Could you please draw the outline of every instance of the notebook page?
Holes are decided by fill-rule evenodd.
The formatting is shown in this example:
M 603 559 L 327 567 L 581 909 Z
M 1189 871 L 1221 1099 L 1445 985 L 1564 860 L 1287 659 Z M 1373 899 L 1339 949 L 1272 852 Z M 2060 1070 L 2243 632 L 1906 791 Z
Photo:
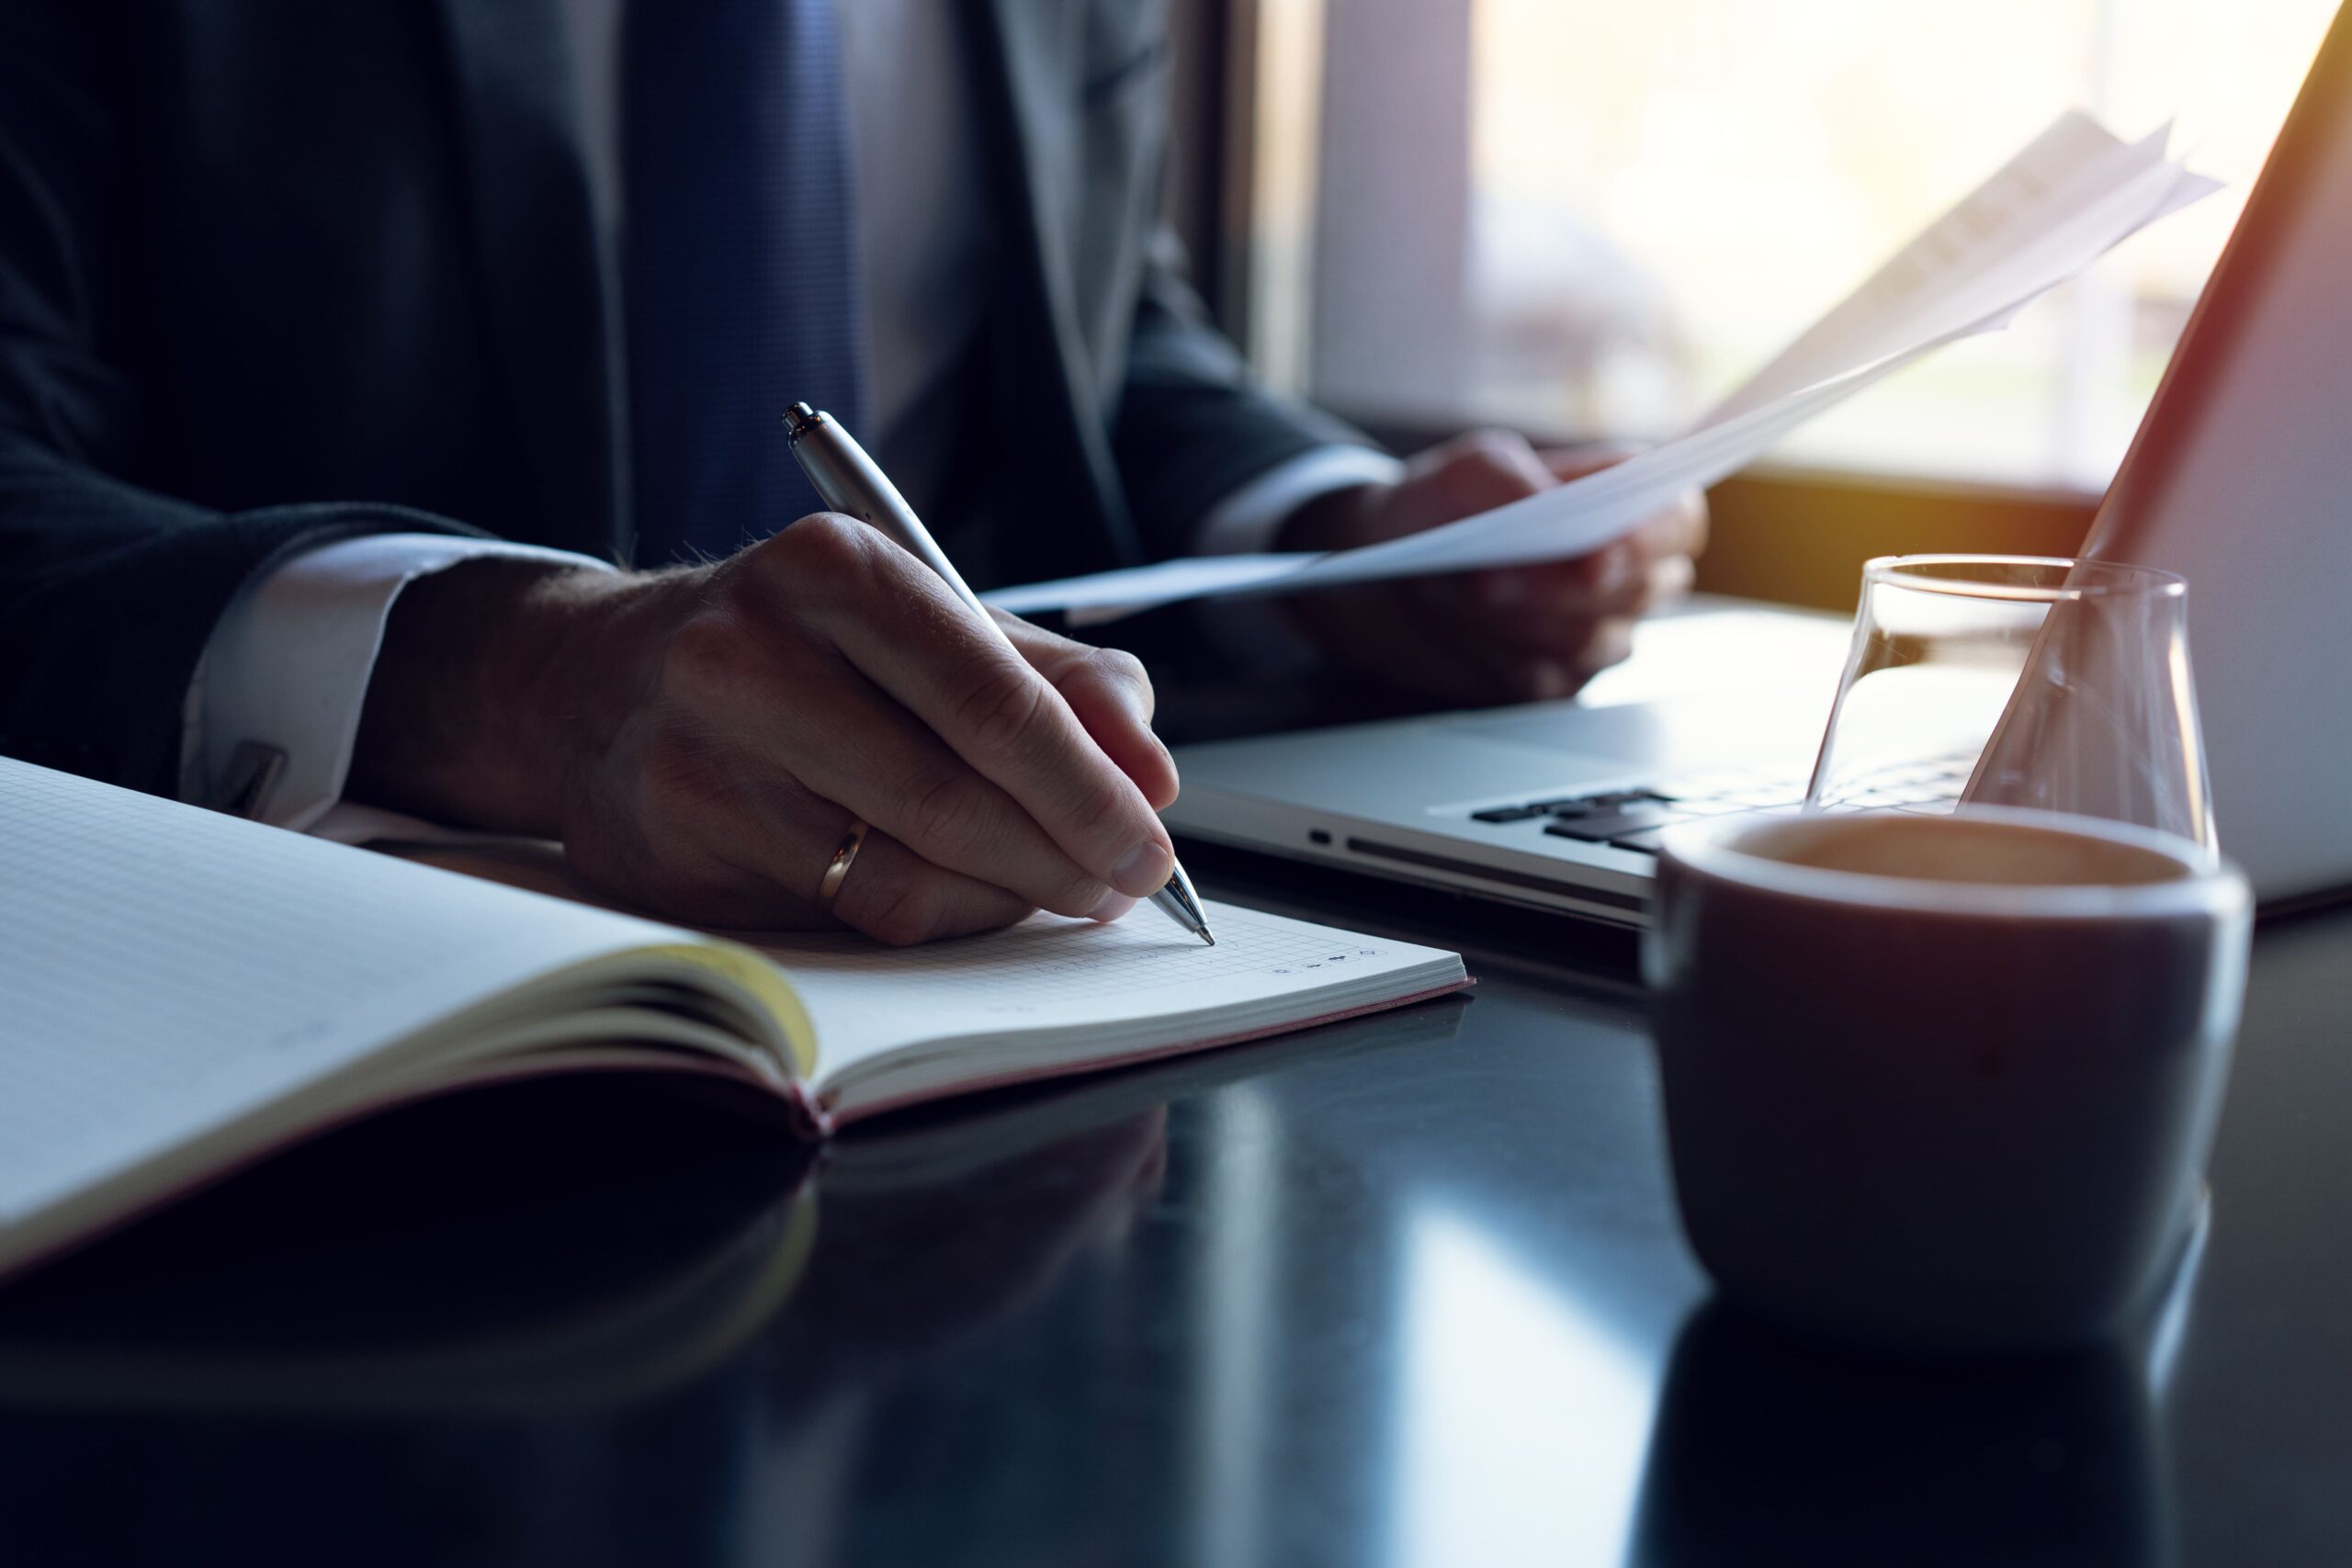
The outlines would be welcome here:
M 1113 1023 L 1286 997 L 1299 998 L 1298 1017 L 1316 1015 L 1313 994 L 1337 984 L 1450 958 L 1437 950 L 1212 902 L 1204 902 L 1217 944 L 1206 947 L 1151 908 L 1140 908 L 1107 926 L 1041 913 L 1006 931 L 912 949 L 882 949 L 859 937 L 748 937 L 784 967 L 815 1021 L 823 1079 L 894 1047 L 941 1037 Z
M 660 926 L 552 901 L 0 758 L 0 1225 L 365 1056 L 372 1049 L 545 970 L 594 954 L 677 937 Z

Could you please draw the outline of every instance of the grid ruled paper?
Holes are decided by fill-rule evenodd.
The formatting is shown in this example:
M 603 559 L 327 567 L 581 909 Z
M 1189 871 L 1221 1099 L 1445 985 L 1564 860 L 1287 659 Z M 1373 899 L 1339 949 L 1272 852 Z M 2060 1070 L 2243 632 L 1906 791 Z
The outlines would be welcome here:
M 1433 950 L 1211 902 L 1204 906 L 1218 944 L 1208 948 L 1148 907 L 1107 925 L 1040 914 L 1009 930 L 909 950 L 880 949 L 861 938 L 838 936 L 748 938 L 785 968 L 816 1023 L 821 1074 L 829 1076 L 877 1053 L 920 1040 L 1013 1029 L 1101 1025 L 1319 991 L 1350 977 L 1395 971 L 1437 957 Z

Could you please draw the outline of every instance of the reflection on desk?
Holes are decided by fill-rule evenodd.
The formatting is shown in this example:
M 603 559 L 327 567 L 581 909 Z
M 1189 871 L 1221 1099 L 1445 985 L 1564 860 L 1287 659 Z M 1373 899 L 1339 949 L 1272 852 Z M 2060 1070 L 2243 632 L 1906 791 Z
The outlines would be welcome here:
M 1004 1094 L 843 1139 L 814 1171 L 752 1123 L 605 1085 L 602 1107 L 525 1086 L 355 1128 L 0 1293 L 0 1510 L 15 1560 L 497 1563 L 1099 1563 L 1276 1568 L 1329 1563 L 1638 1564 L 1759 1561 L 1936 1560 L 2281 1564 L 2342 1560 L 2352 1541 L 2349 1301 L 2352 1297 L 2352 912 L 2272 924 L 2257 938 L 2245 1033 L 2213 1164 L 2211 1238 L 2165 1377 L 2144 1373 L 2146 1348 L 1972 1377 L 1881 1371 L 1773 1339 L 1713 1310 L 1674 1220 L 1642 998 L 1623 975 L 1566 969 L 1539 927 L 1515 963 L 1481 957 L 1476 997 L 1051 1090 Z M 1445 907 L 1403 894 L 1320 912 L 1425 940 Z M 470 1346 L 466 1377 L 348 1379 L 339 1368 L 417 1366 Z M 814 1227 L 788 1290 L 760 1286 L 806 1213 Z M 175 1362 L 235 1370 L 229 1379 L 149 1376 Z
M 2141 1366 L 2116 1347 L 2016 1366 L 1906 1366 L 1841 1355 L 1790 1339 L 1722 1304 L 1710 1304 L 1684 1328 L 1670 1363 L 1648 1460 L 1632 1561 L 1639 1568 L 1747 1562 L 1838 1565 L 2148 1564 L 2168 1562 L 2166 1505 L 2150 1388 Z
M 1647 1460 L 1632 1562 L 1635 1568 L 1671 1568 L 1731 1562 L 1865 1565 L 2164 1563 L 2175 1561 L 2168 1495 L 2157 1438 L 2157 1413 L 2186 1326 L 2211 1225 L 2209 1210 L 2179 1257 L 2161 1297 L 2116 1341 L 2065 1354 L 2009 1360 L 1916 1361 L 1848 1351 L 1789 1336 L 1717 1301 L 1690 1316 L 1673 1348 Z

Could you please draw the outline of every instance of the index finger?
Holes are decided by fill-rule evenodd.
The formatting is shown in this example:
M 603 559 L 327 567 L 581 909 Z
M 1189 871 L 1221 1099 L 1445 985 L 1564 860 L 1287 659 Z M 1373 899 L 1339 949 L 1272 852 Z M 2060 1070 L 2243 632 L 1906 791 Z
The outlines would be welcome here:
M 1076 863 L 1128 896 L 1143 897 L 1165 885 L 1175 861 L 1166 830 L 1136 785 L 1089 735 L 1060 694 L 1009 645 L 993 625 L 984 625 L 921 564 L 877 536 L 865 587 L 817 607 L 832 642 L 868 678 L 910 711 L 979 773 L 1011 795 Z
M 1096 647 L 1057 635 L 1008 615 L 997 613 L 998 623 L 1023 656 L 1059 693 L 1087 733 L 1136 785 L 1150 805 L 1162 809 L 1176 797 L 1179 779 L 1171 755 L 1150 728 L 1156 696 L 1141 661 L 1122 650 Z

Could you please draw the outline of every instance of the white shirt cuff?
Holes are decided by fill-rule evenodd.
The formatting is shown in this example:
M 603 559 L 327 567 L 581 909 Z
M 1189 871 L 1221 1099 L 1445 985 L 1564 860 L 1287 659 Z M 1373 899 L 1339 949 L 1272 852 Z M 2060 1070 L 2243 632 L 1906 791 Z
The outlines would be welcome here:
M 1285 460 L 1241 486 L 1218 503 L 1196 528 L 1190 552 L 1200 556 L 1270 552 L 1283 523 L 1305 503 L 1333 491 L 1369 483 L 1395 483 L 1402 477 L 1403 466 L 1396 458 L 1366 447 L 1330 445 Z
M 347 776 L 368 685 L 390 608 L 407 583 L 464 561 L 491 557 L 535 559 L 610 570 L 610 564 L 573 553 L 500 541 L 430 534 L 382 534 L 334 542 L 288 558 L 247 584 L 220 617 L 200 659 L 187 701 L 181 795 L 200 804 L 217 804 L 234 784 L 229 775 L 238 746 L 248 741 L 282 752 L 285 764 L 257 814 L 265 822 L 306 830 L 337 803 Z
M 1369 483 L 1395 483 L 1402 477 L 1403 464 L 1387 455 L 1362 446 L 1332 446 L 1313 450 L 1277 465 L 1232 492 L 1205 517 L 1194 535 L 1193 553 L 1202 555 L 1257 553 L 1272 550 L 1281 527 L 1300 506 L 1330 492 Z M 1317 656 L 1314 646 L 1280 603 L 1265 597 L 1204 604 L 1197 614 L 1204 634 L 1233 663 L 1270 677 L 1306 666 Z

